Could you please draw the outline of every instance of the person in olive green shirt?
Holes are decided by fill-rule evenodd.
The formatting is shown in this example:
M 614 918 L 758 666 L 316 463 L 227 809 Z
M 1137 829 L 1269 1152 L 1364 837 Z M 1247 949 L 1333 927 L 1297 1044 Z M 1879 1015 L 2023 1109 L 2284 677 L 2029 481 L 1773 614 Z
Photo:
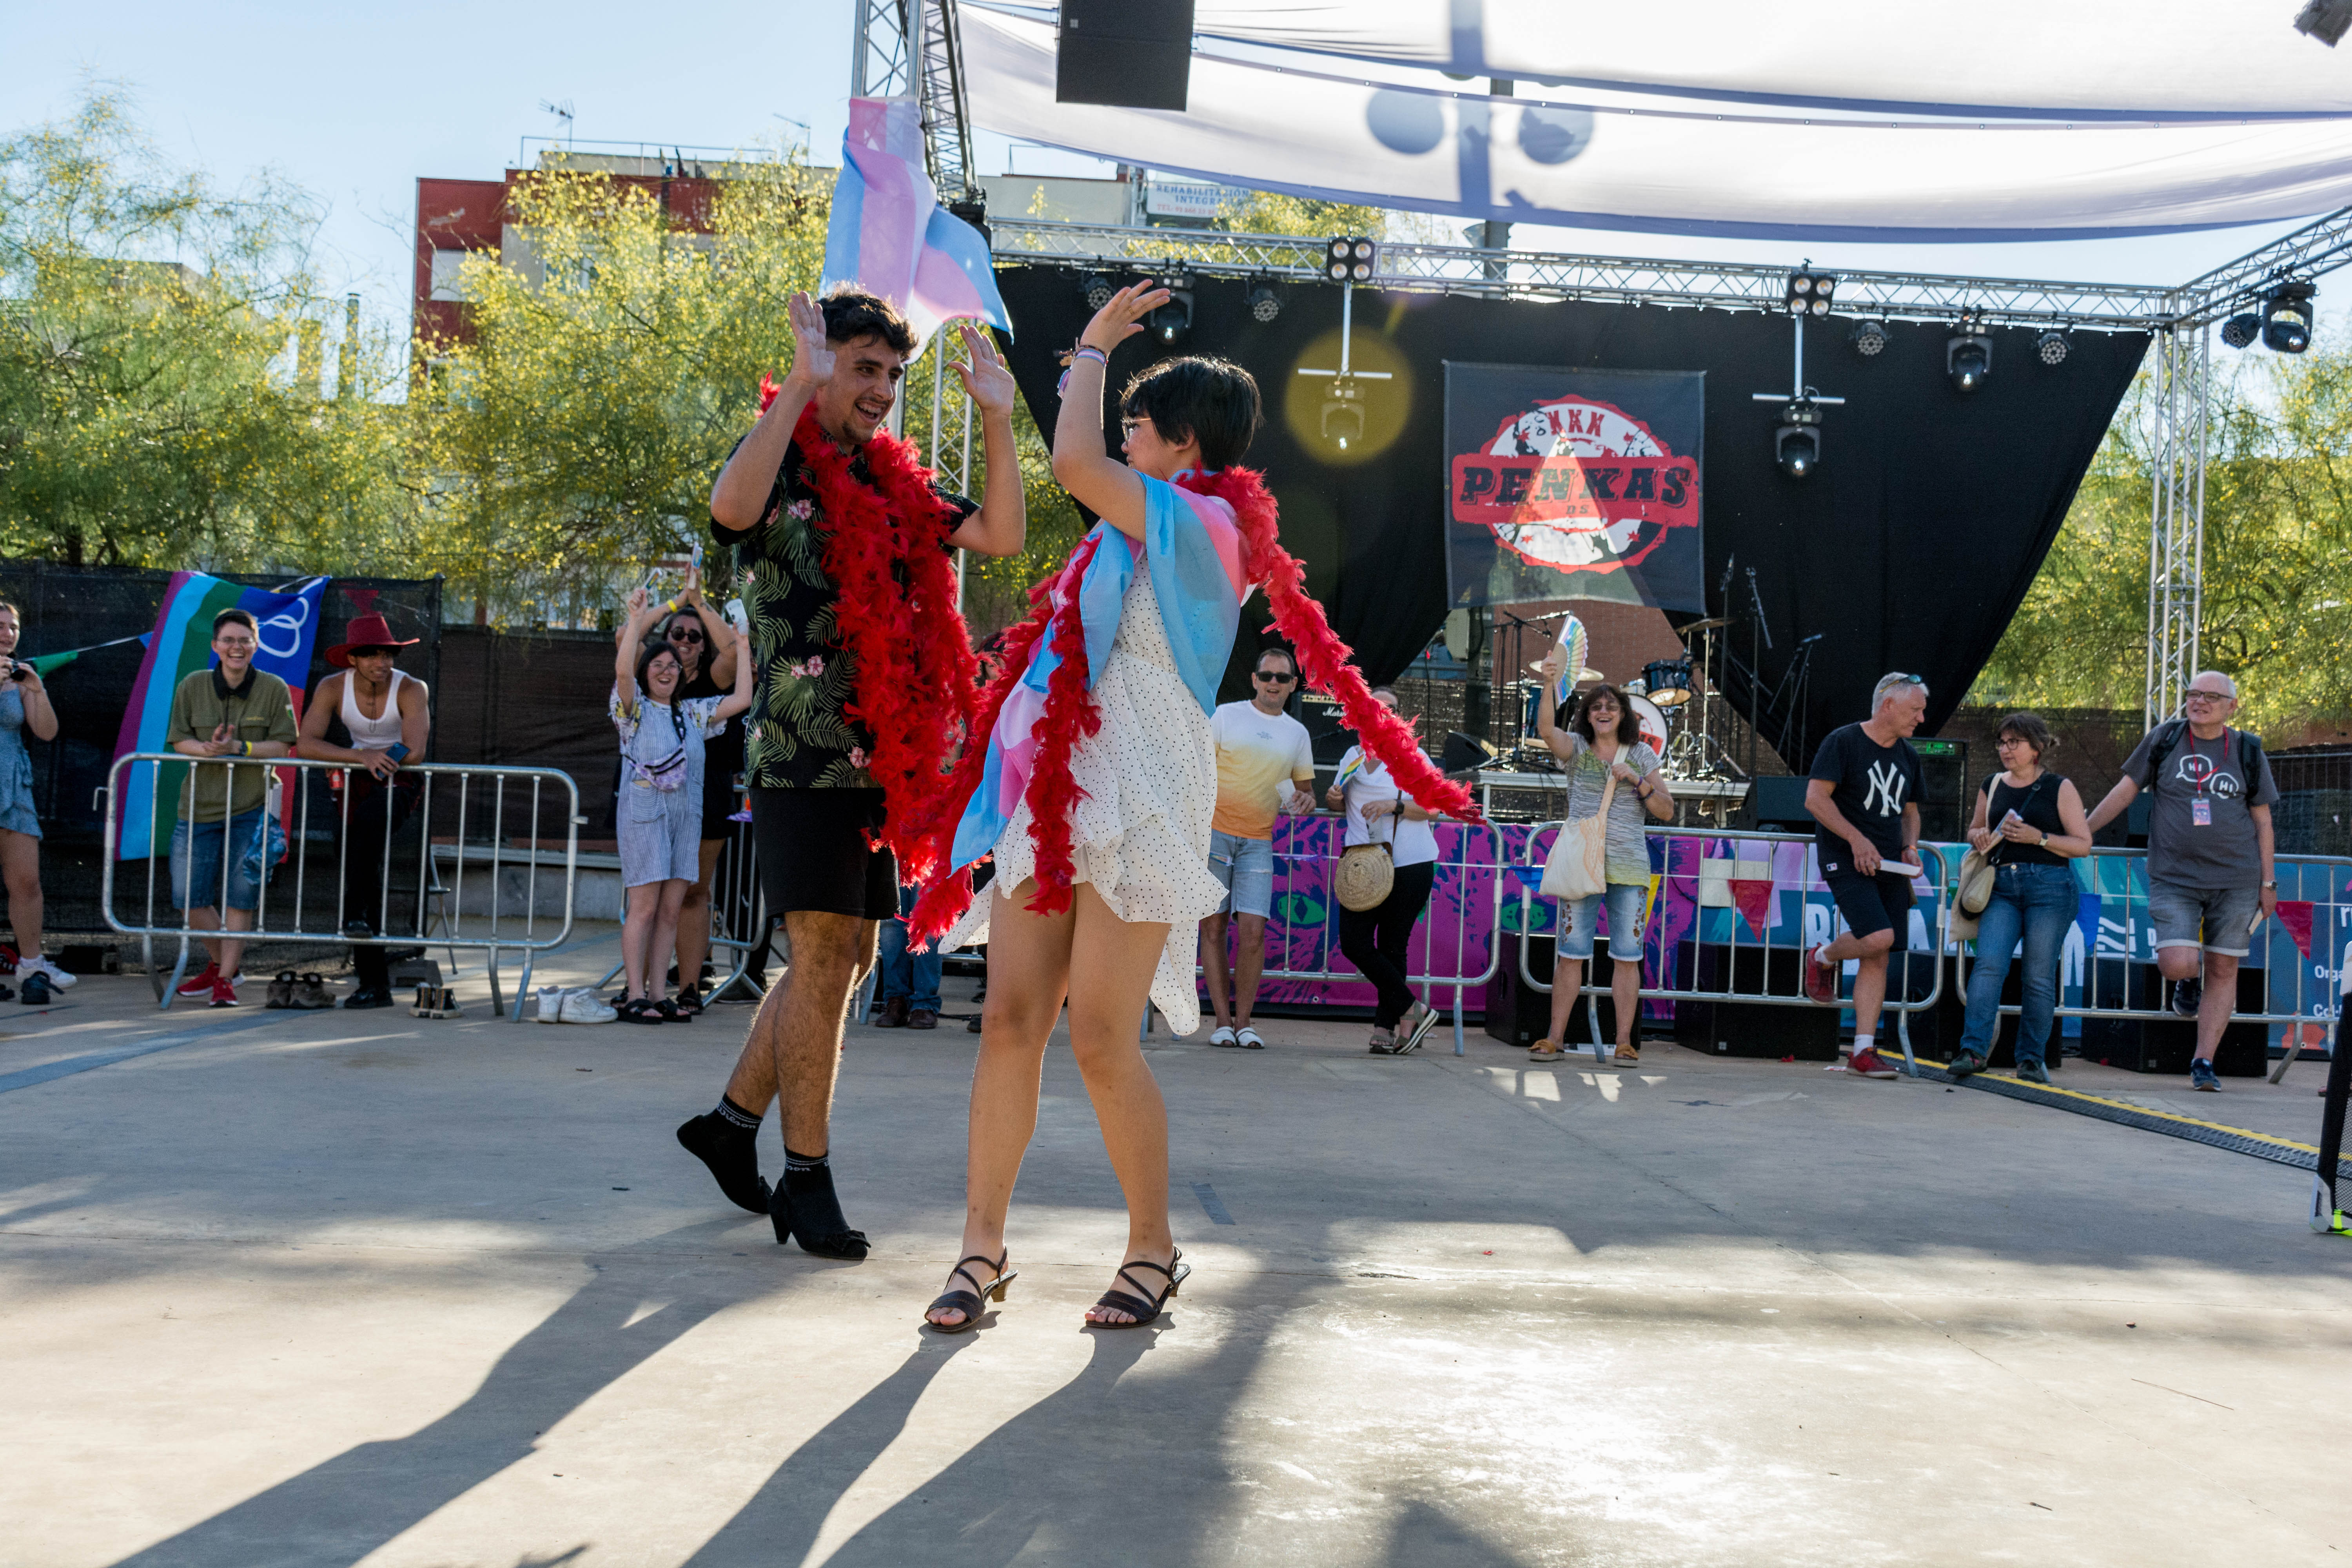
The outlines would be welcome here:
M 172 900 L 198 931 L 250 931 L 258 901 L 257 852 L 266 843 L 265 813 L 269 769 L 194 764 L 182 791 L 170 853 Z M 252 668 L 258 637 L 250 613 L 231 607 L 215 616 L 212 643 L 218 667 L 185 677 L 173 693 L 165 738 L 172 750 L 191 757 L 239 759 L 291 755 L 298 732 L 288 686 L 281 679 Z M 214 1007 L 235 1006 L 243 942 L 224 938 L 204 942 L 211 958 L 205 970 L 181 984 L 182 995 L 208 994 Z M 225 856 L 227 860 L 226 899 L 222 895 Z

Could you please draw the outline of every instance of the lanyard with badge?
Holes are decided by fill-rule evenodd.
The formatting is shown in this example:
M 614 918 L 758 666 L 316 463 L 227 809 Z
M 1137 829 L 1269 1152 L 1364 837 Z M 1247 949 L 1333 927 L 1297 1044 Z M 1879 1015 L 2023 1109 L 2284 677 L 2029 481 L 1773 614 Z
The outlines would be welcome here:
M 2194 792 L 2190 804 L 2192 826 L 2204 826 L 2212 825 L 2211 801 L 2207 788 L 2215 770 L 2192 769 Z M 2197 751 L 2197 737 L 2191 732 L 2185 737 L 2190 759 L 2197 762 L 2202 762 Z M 2226 729 L 2221 739 L 2221 767 L 2228 765 L 2229 734 Z

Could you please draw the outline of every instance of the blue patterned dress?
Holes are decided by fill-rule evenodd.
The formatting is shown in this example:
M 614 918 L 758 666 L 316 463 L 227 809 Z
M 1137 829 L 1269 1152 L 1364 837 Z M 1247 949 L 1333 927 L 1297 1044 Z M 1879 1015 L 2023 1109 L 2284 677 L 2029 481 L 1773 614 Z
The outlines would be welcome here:
M 0 830 L 15 831 L 38 839 L 41 836 L 33 796 L 34 780 L 32 763 L 24 741 L 25 708 L 20 687 L 12 681 L 0 683 Z

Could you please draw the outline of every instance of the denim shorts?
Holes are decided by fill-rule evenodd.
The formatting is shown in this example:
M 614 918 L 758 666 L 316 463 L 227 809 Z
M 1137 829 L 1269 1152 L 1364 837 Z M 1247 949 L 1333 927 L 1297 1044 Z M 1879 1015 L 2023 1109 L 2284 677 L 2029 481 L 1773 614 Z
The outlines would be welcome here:
M 2147 911 L 2155 932 L 2155 948 L 2201 946 L 2206 952 L 2242 958 L 2251 952 L 2250 926 L 2260 907 L 2259 889 L 2213 889 L 2189 888 L 2150 878 Z
M 175 824 L 169 851 L 171 898 L 174 909 L 218 907 L 221 900 L 224 826 L 221 822 L 192 823 L 183 819 Z M 239 850 L 229 868 L 226 902 L 229 909 L 254 910 L 258 903 L 257 850 L 267 811 L 258 807 L 236 816 L 231 826 L 234 842 Z
M 1271 839 L 1262 840 L 1212 831 L 1208 869 L 1228 891 L 1217 912 L 1266 917 L 1271 913 L 1274 860 Z
M 1601 911 L 1605 901 L 1607 911 L 1607 929 L 1613 962 L 1639 962 L 1643 913 L 1650 891 L 1646 884 L 1610 882 L 1604 894 L 1595 894 L 1576 901 L 1560 903 L 1561 921 L 1555 946 L 1555 958 L 1591 960 L 1594 953 Z

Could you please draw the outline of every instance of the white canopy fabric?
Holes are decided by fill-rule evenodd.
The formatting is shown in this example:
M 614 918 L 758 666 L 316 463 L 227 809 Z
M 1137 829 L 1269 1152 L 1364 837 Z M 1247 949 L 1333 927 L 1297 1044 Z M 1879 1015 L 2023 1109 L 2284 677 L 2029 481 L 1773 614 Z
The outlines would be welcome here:
M 1196 0 L 1197 36 L 1487 77 L 1824 107 L 2074 118 L 2282 117 L 2352 113 L 2352 51 L 2331 49 L 2293 29 L 2291 0 L 1676 0 L 1671 6 L 1595 4 L 1591 0 Z
M 973 122 L 1016 138 L 1225 183 L 1328 199 L 1513 222 L 1738 237 L 1917 242 L 2107 237 L 2292 219 L 2352 204 L 2352 122 L 2331 118 L 2163 123 L 1865 115 L 1660 94 L 1524 87 L 1513 100 L 1455 89 L 1434 72 L 1387 72 L 1383 81 L 1349 75 L 1344 62 L 1294 53 L 1230 58 L 1196 52 L 1186 113 L 1055 102 L 1055 34 L 1049 22 L 961 6 L 962 60 Z M 1689 41 L 1679 10 L 1661 56 Z M 1405 0 L 1370 0 L 1366 11 L 1403 10 Z

